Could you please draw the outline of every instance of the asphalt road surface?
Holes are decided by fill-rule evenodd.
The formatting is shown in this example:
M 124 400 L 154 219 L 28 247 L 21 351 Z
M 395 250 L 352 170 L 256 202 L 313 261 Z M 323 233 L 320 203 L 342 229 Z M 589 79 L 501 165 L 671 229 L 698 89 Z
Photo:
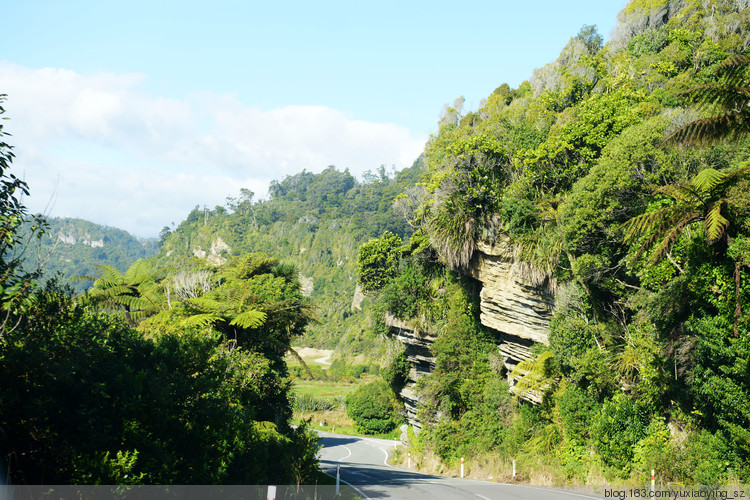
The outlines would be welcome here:
M 496 500 L 568 500 L 600 498 L 603 497 L 538 487 L 434 476 L 418 473 L 406 468 L 389 465 L 388 460 L 394 448 L 394 441 L 319 432 L 320 438 L 319 443 L 323 445 L 319 453 L 321 469 L 332 476 L 336 475 L 337 466 L 340 466 L 341 482 L 350 485 L 365 499 L 448 500 Z

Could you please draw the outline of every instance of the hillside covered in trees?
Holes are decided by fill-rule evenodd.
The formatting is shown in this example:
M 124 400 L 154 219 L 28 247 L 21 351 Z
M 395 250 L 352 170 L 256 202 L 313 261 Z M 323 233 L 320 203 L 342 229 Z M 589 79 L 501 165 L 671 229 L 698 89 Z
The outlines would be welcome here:
M 516 89 L 501 84 L 476 111 L 464 112 L 461 98 L 445 109 L 438 130 L 424 149 L 427 171 L 420 186 L 405 193 L 415 234 L 404 242 L 388 234 L 360 248 L 361 285 L 377 292 L 382 308 L 401 323 L 433 336 L 434 369 L 417 382 L 422 431 L 411 443 L 418 462 L 454 466 L 462 456 L 475 465 L 496 463 L 500 473 L 507 473 L 514 458 L 531 482 L 563 483 L 642 482 L 655 467 L 661 480 L 705 484 L 750 481 L 750 203 L 750 10 L 746 1 L 660 1 L 632 0 L 619 15 L 619 23 L 607 44 L 593 26 L 585 26 L 562 50 L 558 59 L 539 69 Z M 479 287 L 471 272 L 484 246 L 507 241 L 504 257 L 518 278 L 555 298 L 547 343 L 537 343 L 530 357 L 509 372 L 497 350 L 499 332 L 481 323 Z M 533 395 L 538 405 L 519 403 L 518 398 Z
M 259 251 L 269 253 L 297 266 L 306 292 L 315 306 L 315 322 L 308 326 L 304 341 L 317 347 L 335 348 L 340 356 L 345 354 L 375 356 L 377 364 L 385 348 L 381 337 L 369 333 L 367 325 L 371 322 L 369 312 L 359 310 L 363 296 L 356 301 L 357 292 L 356 255 L 359 245 L 387 231 L 406 237 L 413 231 L 394 205 L 396 198 L 408 188 L 414 186 L 423 170 L 421 158 L 410 168 L 394 173 L 381 166 L 376 173 L 367 172 L 362 180 L 357 180 L 346 170 L 342 171 L 330 166 L 318 174 L 303 172 L 272 183 L 268 200 L 254 200 L 254 193 L 243 190 L 238 198 L 228 197 L 226 207 L 204 208 L 196 207 L 174 231 L 167 227 L 162 232 L 165 242 L 156 262 L 174 266 L 185 259 L 216 265 L 233 256 Z
M 31 229 L 32 223 L 26 223 L 20 228 L 19 235 L 24 244 L 19 248 L 14 249 L 14 255 L 23 258 L 26 269 L 30 271 L 37 268 L 43 269 L 46 277 L 53 277 L 59 273 L 62 278 L 69 281 L 74 290 L 80 293 L 91 286 L 91 280 L 72 280 L 72 278 L 87 276 L 98 276 L 100 272 L 99 265 L 113 266 L 123 272 L 138 259 L 152 257 L 159 252 L 159 242 L 155 239 L 140 240 L 123 230 L 100 225 L 80 219 L 71 218 L 45 217 L 48 226 L 45 232 L 37 237 Z

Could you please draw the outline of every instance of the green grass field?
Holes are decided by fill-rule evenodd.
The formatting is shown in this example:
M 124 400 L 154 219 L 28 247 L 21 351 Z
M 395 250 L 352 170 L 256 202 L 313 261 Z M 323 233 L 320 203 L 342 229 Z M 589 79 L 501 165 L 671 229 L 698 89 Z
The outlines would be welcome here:
M 313 381 L 296 379 L 293 384 L 293 389 L 294 394 L 311 396 L 322 399 L 335 400 L 339 396 L 345 397 L 349 393 L 353 391 L 359 385 L 359 381 L 355 383 L 336 382 L 326 381 Z

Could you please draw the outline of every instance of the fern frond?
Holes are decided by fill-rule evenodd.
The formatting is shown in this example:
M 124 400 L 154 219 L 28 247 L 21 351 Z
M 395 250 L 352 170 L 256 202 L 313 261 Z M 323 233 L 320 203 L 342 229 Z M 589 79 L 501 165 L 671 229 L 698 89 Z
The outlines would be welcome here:
M 102 272 L 98 279 L 111 280 L 122 282 L 123 275 L 121 271 L 109 265 L 100 264 L 96 266 L 102 271 Z
M 202 327 L 219 321 L 223 321 L 221 317 L 212 313 L 207 313 L 205 314 L 198 314 L 190 316 L 181 321 L 179 325 L 186 327 L 191 327 L 195 326 Z
M 151 266 L 151 261 L 144 259 L 139 259 L 129 267 L 123 276 L 126 283 L 139 284 L 150 278 Z
M 265 323 L 267 316 L 265 312 L 257 310 L 251 309 L 236 316 L 230 323 L 230 325 L 239 327 L 244 329 L 257 328 L 261 326 Z
M 205 311 L 221 311 L 227 309 L 226 304 L 222 302 L 204 297 L 196 297 L 198 298 L 187 299 L 185 302 L 189 305 L 197 309 Z
M 132 289 L 124 285 L 111 284 L 106 288 L 101 289 L 97 287 L 94 288 L 94 293 L 97 297 L 106 298 L 114 298 L 114 297 L 128 294 L 132 292 Z
M 696 220 L 701 216 L 701 213 L 696 211 L 691 211 L 686 213 L 673 225 L 671 225 L 668 231 L 656 248 L 653 255 L 648 261 L 652 263 L 662 258 L 679 238 L 682 233 L 684 228 Z
M 703 193 L 707 193 L 711 191 L 725 180 L 726 174 L 712 168 L 706 168 L 698 173 L 692 180 L 690 184 Z
M 709 244 L 713 244 L 723 236 L 730 224 L 729 220 L 724 217 L 721 213 L 721 207 L 724 203 L 723 199 L 709 205 L 709 210 L 704 221 L 704 226 L 707 240 Z

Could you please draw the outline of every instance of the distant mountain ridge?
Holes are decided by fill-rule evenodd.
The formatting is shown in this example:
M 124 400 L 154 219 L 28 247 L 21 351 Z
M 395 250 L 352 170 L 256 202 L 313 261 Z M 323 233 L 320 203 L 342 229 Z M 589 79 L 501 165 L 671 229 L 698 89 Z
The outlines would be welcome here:
M 44 275 L 50 277 L 59 274 L 67 281 L 76 276 L 97 276 L 99 272 L 98 265 L 108 265 L 124 271 L 137 259 L 154 257 L 159 252 L 159 242 L 156 238 L 140 239 L 121 229 L 97 224 L 83 219 L 51 217 L 47 219 L 49 226 L 44 235 L 39 239 L 29 236 L 28 227 L 24 227 L 25 242 L 22 249 L 27 268 L 40 267 L 44 270 Z M 81 292 L 90 286 L 90 282 L 72 281 L 70 283 L 77 292 Z

